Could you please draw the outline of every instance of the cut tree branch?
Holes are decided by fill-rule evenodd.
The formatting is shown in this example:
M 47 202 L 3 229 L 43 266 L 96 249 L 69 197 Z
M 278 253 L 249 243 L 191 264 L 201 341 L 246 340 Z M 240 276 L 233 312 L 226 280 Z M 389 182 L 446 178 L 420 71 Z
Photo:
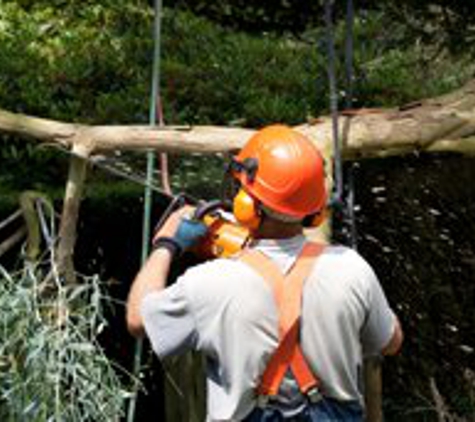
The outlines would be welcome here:
M 87 161 L 77 156 L 72 156 L 70 162 L 69 170 L 64 199 L 59 231 L 59 241 L 57 249 L 57 259 L 58 271 L 69 285 L 75 284 L 76 280 L 75 268 L 73 259 L 77 233 L 77 225 L 81 201 L 87 174 Z
M 369 157 L 380 157 L 424 151 L 449 151 L 467 154 L 475 154 L 475 79 L 463 87 L 447 95 L 406 105 L 396 109 L 362 109 L 341 115 L 339 121 L 340 134 L 343 140 L 342 155 L 344 159 L 357 159 Z M 45 142 L 55 142 L 68 147 L 73 147 L 84 156 L 97 152 L 118 149 L 124 150 L 151 149 L 164 152 L 185 152 L 212 153 L 238 150 L 247 140 L 254 130 L 240 128 L 213 126 L 198 126 L 182 127 L 174 126 L 154 127 L 137 125 L 121 126 L 93 126 L 60 122 L 0 110 L 0 131 L 34 139 Z M 332 142 L 331 120 L 328 116 L 306 123 L 295 128 L 306 134 L 325 151 Z

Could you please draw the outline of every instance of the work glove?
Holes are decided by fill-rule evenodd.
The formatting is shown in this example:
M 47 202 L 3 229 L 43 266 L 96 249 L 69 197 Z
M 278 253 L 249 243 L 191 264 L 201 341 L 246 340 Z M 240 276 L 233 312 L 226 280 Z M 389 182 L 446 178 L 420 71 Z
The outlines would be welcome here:
M 163 247 L 171 251 L 174 256 L 182 253 L 190 249 L 197 244 L 206 235 L 208 228 L 204 223 L 197 219 L 193 218 L 193 208 L 189 206 L 185 206 L 180 209 L 172 213 L 161 227 L 156 232 L 153 239 L 153 249 Z

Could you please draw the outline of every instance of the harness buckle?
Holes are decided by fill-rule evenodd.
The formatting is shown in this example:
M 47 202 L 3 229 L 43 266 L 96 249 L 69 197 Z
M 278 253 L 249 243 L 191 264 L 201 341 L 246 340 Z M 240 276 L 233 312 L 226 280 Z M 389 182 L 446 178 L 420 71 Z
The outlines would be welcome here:
M 323 400 L 323 396 L 319 389 L 316 387 L 312 387 L 307 391 L 306 395 L 310 403 L 314 404 L 319 402 Z

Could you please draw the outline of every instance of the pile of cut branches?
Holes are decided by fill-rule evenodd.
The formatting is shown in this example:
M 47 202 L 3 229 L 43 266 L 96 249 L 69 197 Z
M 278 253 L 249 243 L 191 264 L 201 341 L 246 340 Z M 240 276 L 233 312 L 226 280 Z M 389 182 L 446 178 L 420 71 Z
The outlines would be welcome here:
M 66 286 L 50 271 L 46 272 L 36 265 L 26 262 L 24 268 L 12 273 L 0 266 L 0 421 L 26 420 L 35 422 L 52 421 L 118 421 L 122 414 L 128 393 L 123 386 L 125 379 L 105 354 L 97 340 L 100 333 L 106 326 L 103 310 L 105 299 L 101 291 L 102 287 L 97 277 L 84 278 L 82 283 L 72 286 Z

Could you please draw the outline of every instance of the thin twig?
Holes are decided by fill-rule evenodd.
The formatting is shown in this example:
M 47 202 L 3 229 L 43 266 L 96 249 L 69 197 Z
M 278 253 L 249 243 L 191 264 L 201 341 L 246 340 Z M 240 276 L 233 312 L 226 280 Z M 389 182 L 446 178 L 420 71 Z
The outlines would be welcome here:
M 20 217 L 22 213 L 22 209 L 18 209 L 8 217 L 0 223 L 0 230 L 1 230 L 19 217 Z
M 437 387 L 434 377 L 430 377 L 429 381 L 431 394 L 434 401 L 436 413 L 437 413 L 437 418 L 439 422 L 449 422 L 455 420 L 451 416 L 449 412 L 446 404 L 444 399 L 440 393 Z
M 4 241 L 0 244 L 0 257 L 7 252 L 14 246 L 19 242 L 20 242 L 25 235 L 26 235 L 27 231 L 25 226 L 22 226 L 9 237 Z

